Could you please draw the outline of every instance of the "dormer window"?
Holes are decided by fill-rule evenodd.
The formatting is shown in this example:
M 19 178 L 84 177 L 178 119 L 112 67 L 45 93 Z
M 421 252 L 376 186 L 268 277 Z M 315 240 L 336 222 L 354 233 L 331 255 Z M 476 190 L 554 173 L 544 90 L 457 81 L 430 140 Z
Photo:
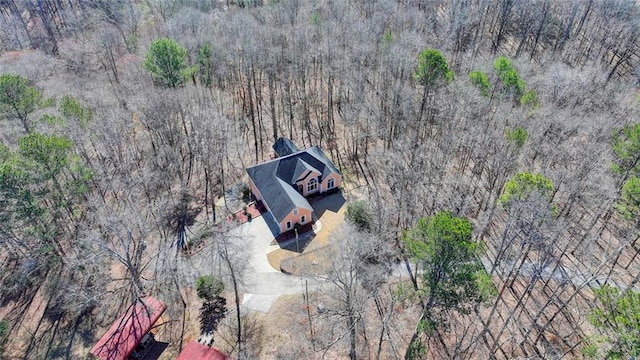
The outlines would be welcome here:
M 309 180 L 307 187 L 307 193 L 312 192 L 317 190 L 318 184 L 317 179 L 315 178 L 313 178 Z

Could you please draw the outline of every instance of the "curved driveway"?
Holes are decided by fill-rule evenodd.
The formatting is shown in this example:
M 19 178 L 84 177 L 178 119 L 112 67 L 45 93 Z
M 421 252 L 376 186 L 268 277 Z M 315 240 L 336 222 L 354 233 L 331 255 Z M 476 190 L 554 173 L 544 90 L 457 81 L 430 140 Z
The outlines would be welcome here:
M 238 241 L 246 249 L 249 261 L 248 268 L 246 274 L 246 283 L 242 290 L 252 294 L 269 295 L 292 294 L 303 292 L 304 277 L 286 275 L 277 270 L 272 268 L 267 259 L 267 253 L 278 248 L 278 245 L 270 245 L 274 238 L 262 215 L 249 222 L 240 225 L 230 231 L 229 235 L 233 237 L 233 241 Z

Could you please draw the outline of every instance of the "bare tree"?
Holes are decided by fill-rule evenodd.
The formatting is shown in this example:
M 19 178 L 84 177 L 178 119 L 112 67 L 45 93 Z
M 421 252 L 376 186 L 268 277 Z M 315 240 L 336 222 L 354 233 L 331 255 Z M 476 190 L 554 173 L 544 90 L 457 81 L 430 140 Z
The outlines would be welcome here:
M 375 298 L 379 288 L 384 284 L 390 271 L 391 254 L 385 242 L 381 241 L 379 237 L 373 234 L 359 231 L 350 225 L 346 225 L 335 234 L 335 243 L 328 257 L 330 261 L 326 276 L 319 277 L 327 281 L 334 290 L 330 300 L 332 305 L 325 310 L 325 316 L 333 319 L 332 323 L 340 330 L 334 332 L 334 338 L 326 339 L 327 343 L 317 344 L 327 352 L 336 343 L 343 340 L 348 341 L 349 357 L 355 359 L 371 355 L 365 327 L 367 317 L 366 313 L 369 303 Z

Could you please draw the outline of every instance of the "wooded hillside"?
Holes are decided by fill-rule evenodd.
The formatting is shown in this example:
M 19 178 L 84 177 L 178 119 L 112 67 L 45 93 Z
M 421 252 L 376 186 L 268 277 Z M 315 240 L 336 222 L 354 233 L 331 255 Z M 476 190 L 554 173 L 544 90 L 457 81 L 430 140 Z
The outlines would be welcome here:
M 246 179 L 245 168 L 272 157 L 272 142 L 284 135 L 303 148 L 318 144 L 337 165 L 352 188 L 360 188 L 371 211 L 371 225 L 359 239 L 375 239 L 389 248 L 385 261 L 407 261 L 413 280 L 358 284 L 358 311 L 350 308 L 344 338 L 329 342 L 316 332 L 289 340 L 288 349 L 275 353 L 234 345 L 234 358 L 463 358 L 467 359 L 620 357 L 640 355 L 638 293 L 639 269 L 640 181 L 639 3 L 633 1 L 467 0 L 68 0 L 0 1 L 0 359 L 75 359 L 85 355 L 108 323 L 140 296 L 152 293 L 167 302 L 172 349 L 179 349 L 185 324 L 184 288 L 195 286 L 176 276 L 175 259 L 188 242 L 192 225 L 219 223 L 230 211 L 220 199 L 226 191 Z M 411 241 L 430 243 L 429 233 L 446 217 L 468 219 L 472 235 L 454 237 L 464 244 L 474 242 L 479 248 L 450 248 L 483 262 L 487 293 L 477 294 L 477 303 L 464 307 L 435 306 L 435 287 L 424 274 L 436 274 L 448 265 L 477 266 L 463 256 L 434 268 L 435 259 Z M 224 245 L 225 283 L 239 269 Z M 377 248 L 357 251 L 359 260 L 378 254 Z M 468 227 L 457 219 L 455 230 L 456 234 Z M 358 272 L 369 267 L 351 264 Z

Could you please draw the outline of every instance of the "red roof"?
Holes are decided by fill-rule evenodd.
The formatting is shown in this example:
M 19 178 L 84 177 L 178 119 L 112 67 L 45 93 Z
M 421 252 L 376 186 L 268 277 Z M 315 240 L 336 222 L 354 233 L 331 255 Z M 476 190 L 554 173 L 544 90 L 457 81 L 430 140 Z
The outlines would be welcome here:
M 225 354 L 214 348 L 203 345 L 194 340 L 192 340 L 185 346 L 183 350 L 178 356 L 177 360 L 231 360 L 231 358 Z
M 148 296 L 143 298 L 137 299 L 133 305 L 129 307 L 126 313 L 114 322 L 111 327 L 91 350 L 90 353 L 103 360 L 125 360 L 135 349 L 143 338 L 166 309 L 166 305 L 160 301 L 152 297 Z

